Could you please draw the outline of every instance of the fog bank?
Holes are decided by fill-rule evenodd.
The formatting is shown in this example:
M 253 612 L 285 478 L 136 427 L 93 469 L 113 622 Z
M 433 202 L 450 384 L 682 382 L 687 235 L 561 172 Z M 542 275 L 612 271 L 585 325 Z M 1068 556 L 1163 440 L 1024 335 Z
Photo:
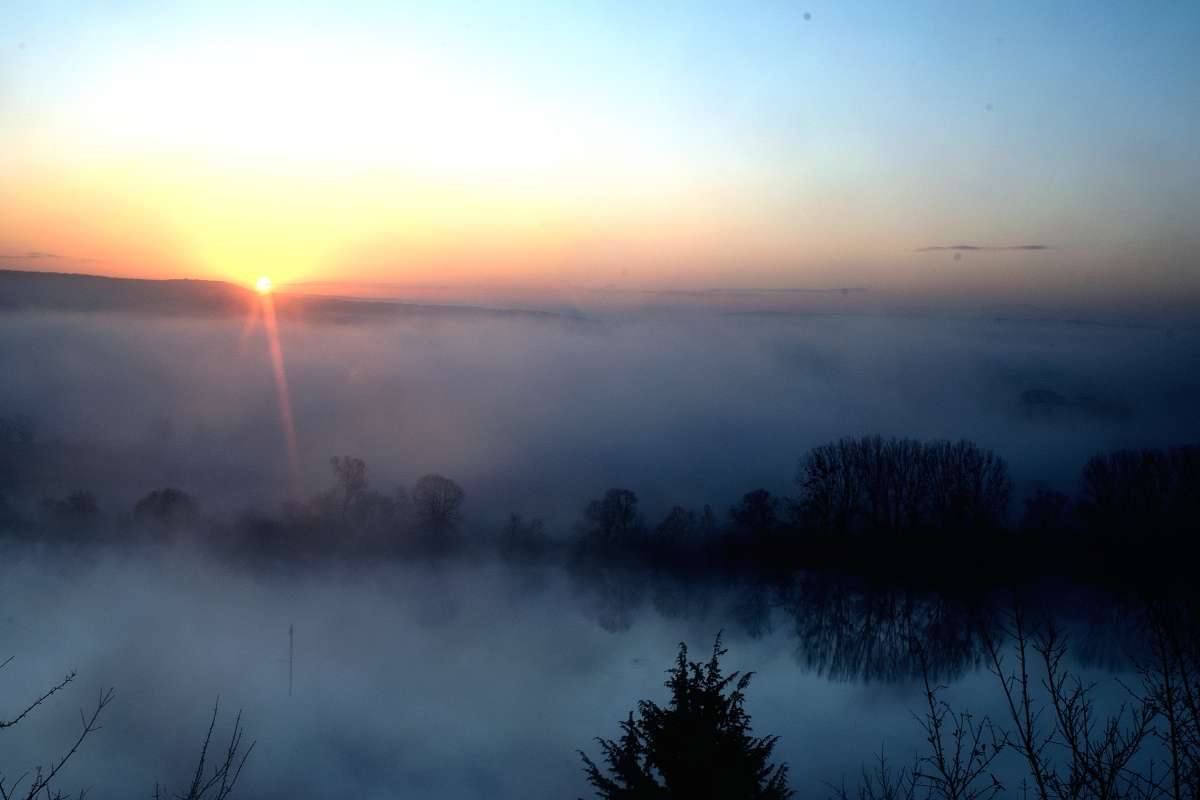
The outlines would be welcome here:
M 498 525 L 511 510 L 546 519 L 550 532 L 574 523 L 586 503 L 614 485 L 637 491 L 648 519 L 659 518 L 673 504 L 722 510 L 755 487 L 792 495 L 797 458 L 811 447 L 842 436 L 872 433 L 933 439 L 969 438 L 1007 458 L 1020 499 L 1042 483 L 1073 495 L 1081 464 L 1092 454 L 1121 447 L 1166 446 L 1200 440 L 1200 328 L 876 316 L 746 315 L 647 316 L 617 320 L 448 315 L 355 326 L 282 321 L 280 335 L 298 442 L 303 495 L 330 487 L 329 456 L 347 454 L 364 459 L 372 488 L 385 492 L 431 471 L 451 476 L 467 490 L 464 512 L 477 525 Z M 127 513 L 136 499 L 167 484 L 190 493 L 210 513 L 233 514 L 252 507 L 273 512 L 292 492 L 276 390 L 263 331 L 234 320 L 24 312 L 0 314 L 0 411 L 36 421 L 31 443 L 5 443 L 0 493 L 25 508 L 80 488 L 94 491 L 103 513 Z

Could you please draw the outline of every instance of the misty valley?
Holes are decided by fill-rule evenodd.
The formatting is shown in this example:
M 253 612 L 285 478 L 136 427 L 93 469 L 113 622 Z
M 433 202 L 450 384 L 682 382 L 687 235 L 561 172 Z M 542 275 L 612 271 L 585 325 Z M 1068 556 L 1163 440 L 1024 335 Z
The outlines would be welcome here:
M 0 627 L 0 779 L 20 796 L 80 738 L 80 710 L 99 719 L 46 790 L 106 797 L 201 795 L 193 775 L 208 731 L 204 777 L 244 763 L 231 797 L 647 797 L 643 774 L 665 775 L 666 733 L 686 691 L 740 691 L 721 725 L 749 724 L 740 742 L 786 774 L 757 796 L 838 797 L 1194 797 L 1200 780 L 1195 562 L 1184 555 L 1200 524 L 1200 332 L 1184 322 L 1108 325 L 987 316 L 522 312 L 279 301 L 278 358 L 261 321 L 228 297 L 173 302 L 137 294 L 59 303 L 3 303 L 0 319 Z M 73 671 L 63 689 L 30 706 Z
M 1200 800 L 1200 368 L 1200 2 L 518 2 L 347 0 L 0 0 L 0 800 Z

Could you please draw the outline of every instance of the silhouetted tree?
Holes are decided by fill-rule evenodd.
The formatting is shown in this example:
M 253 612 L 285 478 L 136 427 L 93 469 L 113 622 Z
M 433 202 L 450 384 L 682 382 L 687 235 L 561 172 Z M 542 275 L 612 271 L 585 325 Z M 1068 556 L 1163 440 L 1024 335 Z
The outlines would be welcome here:
M 1200 610 L 1193 588 L 1160 586 L 1142 597 L 1148 649 L 1135 664 L 1142 687 L 1120 682 L 1125 700 L 1115 708 L 1102 703 L 1096 684 L 1071 671 L 1066 632 L 1043 608 L 1030 608 L 1018 594 L 1007 605 L 977 607 L 974 623 L 983 648 L 986 668 L 999 682 L 1007 724 L 953 710 L 940 696 L 945 687 L 937 684 L 926 666 L 922 640 L 913 637 L 914 650 L 922 664 L 926 710 L 917 717 L 928 745 L 911 770 L 889 770 L 880 756 L 881 769 L 863 771 L 858 800 L 985 800 L 1004 795 L 1005 787 L 988 769 L 999 753 L 1013 753 L 1026 767 L 1019 783 L 1021 796 L 1043 800 L 1178 800 L 1200 796 Z M 844 788 L 833 787 L 837 800 L 849 800 L 852 795 Z
M 716 529 L 717 519 L 710 506 L 705 505 L 700 513 L 677 506 L 673 506 L 666 516 L 654 529 L 654 538 L 658 543 L 684 546 L 713 535 Z
M 438 474 L 430 474 L 422 477 L 412 486 L 411 501 L 418 516 L 426 522 L 435 525 L 445 524 L 457 520 L 460 515 L 459 510 L 466 493 L 455 481 Z
M 69 800 L 71 796 L 57 790 L 53 785 L 60 772 L 90 734 L 101 727 L 97 723 L 102 712 L 113 701 L 114 689 L 100 690 L 96 706 L 89 716 L 80 709 L 81 730 L 68 750 L 56 762 L 21 773 L 9 784 L 11 774 L 0 768 L 0 797 L 4 800 Z M 212 721 L 200 753 L 199 762 L 191 784 L 181 791 L 170 796 L 179 800 L 224 800 L 230 794 L 254 743 L 237 759 L 243 733 L 239 712 L 229 744 L 223 755 L 223 759 L 206 775 L 209 758 L 209 750 L 217 717 L 217 706 L 214 705 Z M 67 687 L 77 676 L 73 670 L 58 684 L 50 688 L 11 719 L 0 719 L 0 731 L 4 731 L 17 725 L 46 700 Z M 156 784 L 154 796 L 157 800 L 165 800 L 160 787 Z M 74 796 L 78 800 L 83 800 L 87 789 Z M 1 669 L 11 661 L 12 657 L 0 663 Z
M 1134 696 L 1105 719 L 1095 705 L 1094 683 L 1086 683 L 1068 671 L 1066 633 L 1043 611 L 1033 614 L 1018 595 L 1007 609 L 982 609 L 978 621 L 989 671 L 1000 680 L 1013 729 L 1004 733 L 1006 746 L 1020 754 L 1030 773 L 1026 783 L 1034 796 L 1045 800 L 1139 798 L 1161 798 L 1166 793 L 1153 776 L 1153 767 L 1144 775 L 1137 770 L 1137 755 L 1153 731 L 1153 708 Z
M 543 520 L 537 518 L 526 520 L 521 514 L 514 512 L 502 529 L 498 546 L 501 554 L 506 560 L 513 561 L 528 560 L 543 556 L 549 551 L 551 544 L 549 536 L 545 533 Z
M 369 490 L 365 464 L 361 459 L 344 456 L 330 458 L 336 485 L 305 502 L 287 501 L 282 505 L 285 522 L 303 538 L 329 545 L 342 546 L 352 542 L 347 537 L 348 532 L 356 534 L 358 545 L 377 544 L 393 526 L 397 516 L 410 502 L 405 486 L 397 486 L 389 495 Z M 349 532 L 346 526 L 353 526 L 355 530 Z
M 1157 527 L 1167 496 L 1166 460 L 1162 451 L 1150 449 L 1136 450 L 1123 449 L 1108 454 L 1094 456 L 1085 465 L 1082 476 L 1082 495 L 1086 512 L 1091 519 L 1093 528 L 1104 533 L 1118 535 L 1126 533 L 1136 526 Z
M 210 747 L 217 718 L 219 701 L 214 705 L 213 714 L 209 729 L 201 749 L 197 767 L 190 784 L 169 796 L 175 800 L 225 800 L 232 791 L 250 753 L 253 749 L 255 742 L 251 743 L 239 761 L 237 757 L 240 748 L 243 731 L 240 723 L 241 713 L 237 715 L 229 743 L 221 760 L 211 766 L 211 773 L 206 773 Z M 155 800 L 167 800 L 168 796 L 164 794 L 161 786 L 156 783 L 154 795 Z
M 65 500 L 55 501 L 48 498 L 43 501 L 44 509 L 63 518 L 80 521 L 96 517 L 99 513 L 98 502 L 93 492 L 85 490 L 75 490 L 69 494 Z
M 1200 525 L 1200 445 L 1184 445 L 1171 448 L 1168 452 L 1173 478 L 1171 501 L 1181 531 L 1196 530 Z
M 818 535 L 956 533 L 992 531 L 1005 527 L 1012 487 L 1003 458 L 966 440 L 923 443 L 912 439 L 885 439 L 876 435 L 857 439 L 846 438 L 813 449 L 799 463 L 795 482 L 802 488 L 800 500 L 792 507 L 795 522 Z
M 44 767 L 39 766 L 32 773 L 26 772 L 19 775 L 10 785 L 6 785 L 7 778 L 0 768 L 0 796 L 7 800 L 34 800 L 40 796 L 52 800 L 67 800 L 67 795 L 53 789 L 51 785 L 64 765 L 68 762 L 88 735 L 99 727 L 97 722 L 102 711 L 113 700 L 112 688 L 100 692 L 96 707 L 89 718 L 80 710 L 82 729 L 72 746 L 57 762 Z M 38 706 L 54 694 L 62 690 L 75 679 L 76 674 L 73 670 L 59 683 L 44 693 L 11 719 L 0 719 L 0 732 L 18 724 Z M 11 657 L 0 664 L 0 669 L 11 661 Z M 22 788 L 22 784 L 26 777 L 30 779 L 29 784 Z M 77 797 L 81 800 L 85 792 L 81 792 Z
M 1013 745 L 999 727 L 987 715 L 977 722 L 968 710 L 956 711 L 940 696 L 947 686 L 932 683 L 919 638 L 910 639 L 917 660 L 921 662 L 925 704 L 924 714 L 913 714 L 923 730 L 925 740 L 930 746 L 927 755 L 918 755 L 911 770 L 890 768 L 882 751 L 877 758 L 878 766 L 871 770 L 863 766 L 857 800 L 992 800 L 1003 793 L 1004 786 L 988 769 L 1003 749 Z M 1052 800 L 1084 800 L 1093 796 L 1086 794 L 1061 794 Z M 852 800 L 844 785 L 840 788 L 833 786 L 835 800 Z M 1038 800 L 1051 800 L 1043 793 Z
M 747 800 L 782 800 L 793 795 L 786 782 L 787 764 L 774 765 L 769 761 L 778 736 L 751 737 L 750 718 L 743 708 L 744 692 L 752 674 L 722 676 L 718 660 L 724 653 L 718 636 L 709 663 L 687 662 L 687 646 L 681 643 L 676 666 L 668 671 L 670 678 L 665 684 L 672 692 L 671 702 L 664 708 L 648 700 L 639 701 L 637 718 L 632 712 L 620 725 L 623 733 L 618 741 L 599 739 L 608 775 L 581 751 L 589 782 L 604 800 L 649 800 L 653 798 L 735 798 Z
M 1018 524 L 1017 530 L 1022 534 L 1032 536 L 1064 537 L 1076 533 L 1078 527 L 1076 506 L 1066 494 L 1050 489 L 1038 488 L 1034 497 L 1024 499 L 1025 513 Z
M 942 533 L 985 532 L 996 530 L 1006 524 L 1012 486 L 1004 460 L 992 451 L 980 448 L 972 442 L 964 439 L 957 442 L 942 441 L 929 445 L 929 487 L 930 523 L 935 530 Z
M 171 488 L 152 491 L 135 504 L 134 513 L 138 517 L 167 526 L 185 525 L 195 520 L 200 513 L 200 506 L 194 499 L 183 491 Z
M 927 447 L 917 440 L 890 438 L 886 440 L 876 435 L 865 437 L 856 444 L 857 460 L 864 497 L 864 515 L 867 528 L 871 533 L 908 534 L 920 532 L 928 485 L 931 447 Z
M 710 506 L 705 505 L 700 513 L 674 505 L 667 515 L 653 530 L 650 537 L 652 555 L 659 565 L 674 569 L 699 566 L 705 557 L 708 546 L 716 541 L 718 526 L 717 518 Z M 659 591 L 666 588 L 660 584 Z
M 340 518 L 344 522 L 351 506 L 362 494 L 367 488 L 368 482 L 365 476 L 366 466 L 363 460 L 346 455 L 341 457 L 333 456 L 330 461 L 336 480 L 335 494 L 340 506 Z
M 769 533 L 774 529 L 778 522 L 777 512 L 779 504 L 778 498 L 772 497 L 768 490 L 758 489 L 744 495 L 741 501 L 728 510 L 729 517 L 739 529 L 752 535 L 761 535 Z
M 585 508 L 585 533 L 601 539 L 630 539 L 639 537 L 645 533 L 645 524 L 637 508 L 638 502 L 636 494 L 628 489 L 613 488 L 608 490 L 602 500 L 594 500 Z
M 1157 535 L 1195 530 L 1200 523 L 1200 446 L 1184 445 L 1165 451 L 1155 449 L 1121 450 L 1091 458 L 1082 473 L 1081 510 L 1088 519 L 1092 530 L 1111 537 Z
M 801 498 L 792 511 L 796 522 L 821 536 L 842 536 L 855 532 L 855 521 L 861 510 L 862 488 L 855 439 L 843 438 L 835 442 L 814 448 L 799 461 L 795 482 L 801 487 Z
M 1148 707 L 1163 724 L 1154 726 L 1153 734 L 1166 751 L 1170 782 L 1170 798 L 1200 797 L 1200 607 L 1194 590 L 1189 592 L 1161 589 L 1144 598 L 1146 623 L 1149 635 L 1150 657 L 1138 666 L 1142 681 L 1142 694 Z

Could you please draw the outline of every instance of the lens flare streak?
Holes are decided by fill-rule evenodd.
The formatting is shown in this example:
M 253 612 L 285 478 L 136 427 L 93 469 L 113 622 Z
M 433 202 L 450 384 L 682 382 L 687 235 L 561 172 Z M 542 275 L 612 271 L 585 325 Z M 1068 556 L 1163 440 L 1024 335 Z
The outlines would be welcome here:
M 273 300 L 270 293 L 264 292 L 261 297 L 262 315 L 267 336 L 286 443 L 293 496 L 300 497 L 300 482 L 298 446 L 286 377 Z

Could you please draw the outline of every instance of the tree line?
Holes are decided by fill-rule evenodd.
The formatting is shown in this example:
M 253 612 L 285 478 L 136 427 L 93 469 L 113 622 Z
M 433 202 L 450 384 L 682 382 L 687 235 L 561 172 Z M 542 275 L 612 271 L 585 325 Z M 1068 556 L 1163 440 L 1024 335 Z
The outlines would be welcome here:
M 195 499 L 180 489 L 165 487 L 141 497 L 132 511 L 132 533 L 150 539 L 202 528 L 217 546 L 261 555 L 344 552 L 391 553 L 401 555 L 494 549 L 508 560 L 636 559 L 678 568 L 800 567 L 806 564 L 888 565 L 909 570 L 937 561 L 969 561 L 992 549 L 986 563 L 995 569 L 1011 568 L 1037 546 L 1045 568 L 1097 563 L 1146 544 L 1189 536 L 1200 527 L 1200 447 L 1192 444 L 1163 449 L 1120 450 L 1094 456 L 1084 465 L 1075 498 L 1047 488 L 1024 500 L 1014 520 L 1013 483 L 1003 457 L 969 440 L 922 440 L 874 435 L 843 438 L 814 447 L 797 460 L 794 496 L 777 496 L 762 488 L 747 492 L 721 515 L 708 504 L 697 510 L 676 506 L 654 525 L 647 522 L 634 490 L 616 486 L 586 505 L 570 530 L 551 531 L 538 519 L 514 512 L 499 530 L 465 524 L 466 491 L 453 479 L 434 473 L 383 491 L 372 488 L 364 460 L 347 455 L 331 457 L 332 486 L 306 500 L 288 500 L 276 514 L 250 512 L 231 524 L 208 519 Z M 39 519 L 25 519 L 0 497 L 0 526 L 10 537 L 86 539 L 89 531 L 104 531 L 96 495 L 82 488 L 61 499 L 46 498 Z M 1087 559 L 1076 558 L 1085 544 Z
M 814 448 L 800 460 L 795 480 L 801 494 L 791 507 L 793 523 L 817 535 L 851 536 L 864 534 L 910 536 L 950 533 L 955 534 L 991 533 L 1006 527 L 1013 486 L 1004 459 L 968 440 L 923 442 L 917 439 L 874 436 L 846 438 Z
M 700 512 L 675 506 L 657 526 L 648 526 L 638 507 L 637 495 L 629 489 L 613 488 L 586 506 L 576 530 L 581 536 L 604 542 L 627 542 L 642 539 L 666 542 L 700 536 L 785 534 L 793 538 L 828 541 L 837 539 L 984 536 L 1003 534 L 1125 536 L 1165 535 L 1194 530 L 1200 517 L 1200 446 L 1188 445 L 1162 449 L 1120 450 L 1091 457 L 1082 470 L 1077 500 L 1047 488 L 1024 500 L 1024 512 L 1014 525 L 1011 515 L 1013 484 L 1004 458 L 968 440 L 923 442 L 915 439 L 874 436 L 844 438 L 815 447 L 799 459 L 794 479 L 796 497 L 778 497 L 763 488 L 749 491 L 720 518 L 706 505 Z
M 1079 573 L 1169 571 L 1163 555 L 1200 531 L 1200 447 L 1192 444 L 1163 449 L 1124 449 L 1092 456 L 1082 468 L 1076 498 L 1044 488 L 1023 501 L 1020 516 L 1013 516 L 1013 484 L 1004 458 L 968 440 L 932 442 L 878 435 L 840 439 L 812 448 L 797 461 L 794 497 L 778 497 L 763 489 L 750 490 L 721 517 L 706 505 L 700 511 L 674 506 L 656 526 L 647 524 L 633 491 L 615 487 L 587 505 L 577 526 L 574 553 L 579 560 L 595 559 L 618 551 L 626 561 L 633 555 L 657 565 L 790 568 L 819 566 L 888 571 L 913 578 L 925 575 L 938 581 L 972 580 L 987 572 L 1000 579 Z M 530 551 L 530 530 L 514 552 Z M 513 525 L 505 535 L 520 542 Z

